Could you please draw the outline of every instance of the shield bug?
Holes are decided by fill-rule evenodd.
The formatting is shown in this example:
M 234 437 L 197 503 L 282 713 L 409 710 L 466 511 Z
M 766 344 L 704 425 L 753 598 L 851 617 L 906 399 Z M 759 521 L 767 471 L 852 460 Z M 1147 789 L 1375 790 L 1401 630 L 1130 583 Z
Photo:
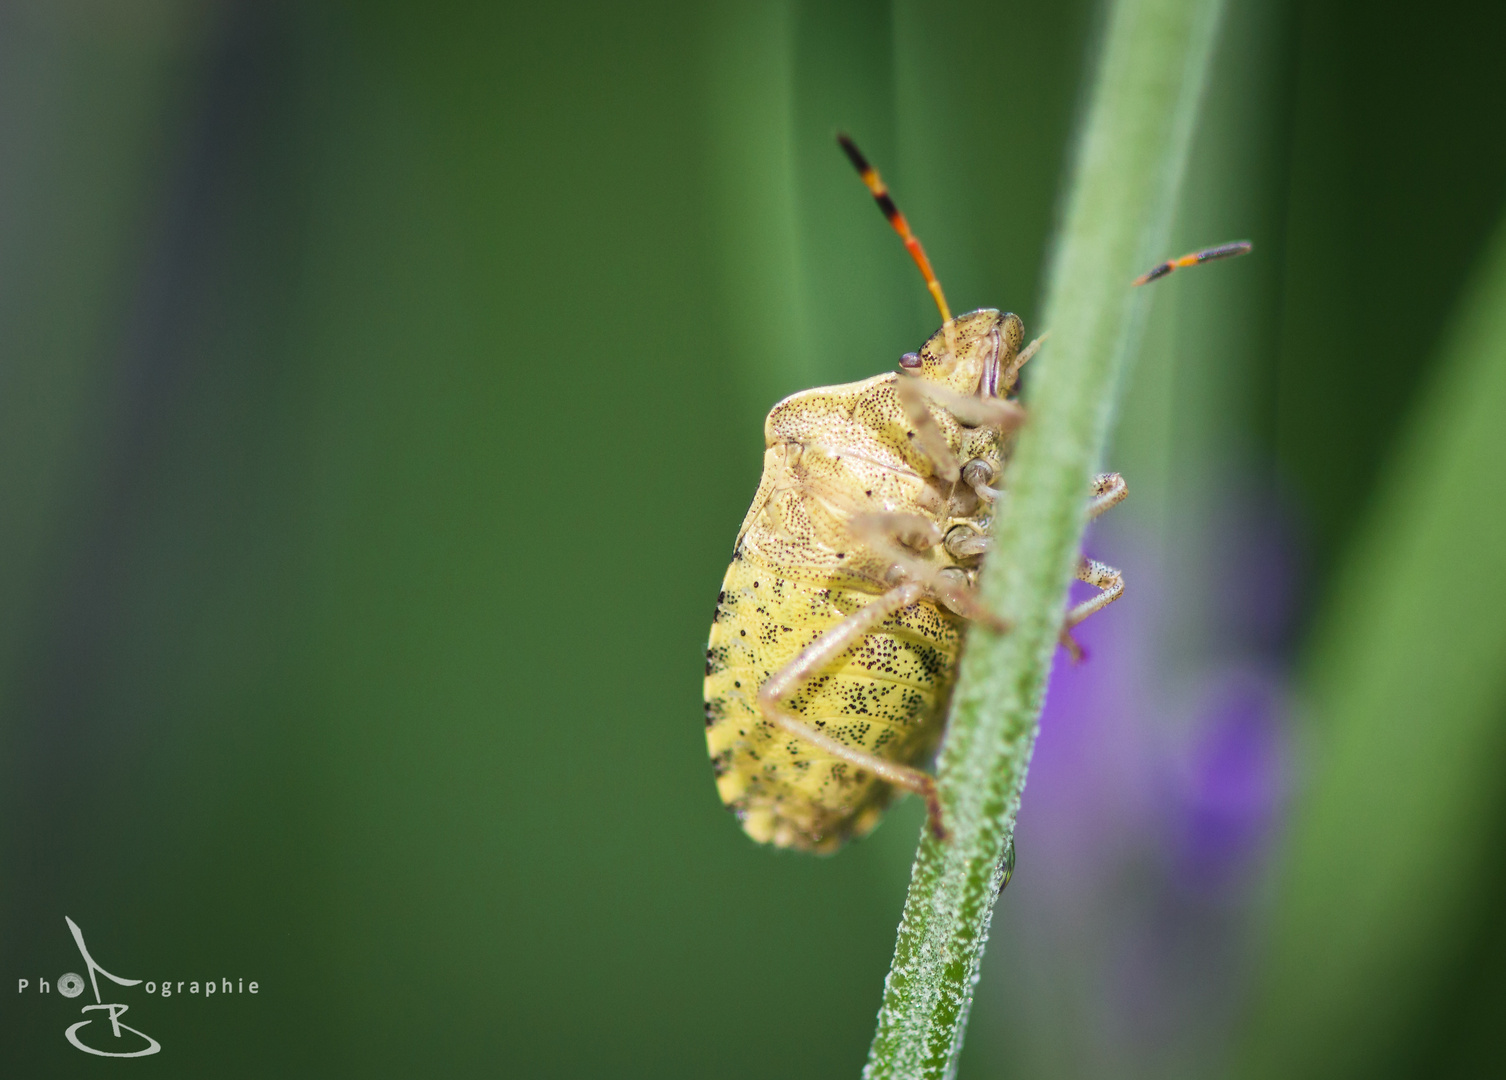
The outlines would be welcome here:
M 919 349 L 900 358 L 899 369 L 851 384 L 805 390 L 776 403 L 765 422 L 764 471 L 755 497 L 739 531 L 718 599 L 707 652 L 705 691 L 706 736 L 720 797 L 755 841 L 823 853 L 873 829 L 897 789 L 925 797 L 932 831 L 945 835 L 933 779 L 917 767 L 937 746 L 967 623 L 976 620 L 1007 629 L 974 598 L 977 578 L 1002 492 L 996 489 L 1025 413 L 1014 397 L 1019 373 L 1041 342 L 1026 345 L 1018 316 L 988 308 L 953 317 L 928 258 L 876 172 L 848 137 L 840 143 L 917 265 L 940 311 L 942 325 Z M 1084 557 L 1076 575 L 1101 591 L 1064 615 L 1064 644 L 1070 628 L 1122 595 L 1123 577 L 1113 568 Z M 1100 475 L 1085 495 L 1090 519 L 1124 499 L 1127 489 L 1121 476 Z M 1134 283 L 1140 284 L 1196 262 L 1242 254 L 1250 245 L 1233 243 L 1160 264 Z

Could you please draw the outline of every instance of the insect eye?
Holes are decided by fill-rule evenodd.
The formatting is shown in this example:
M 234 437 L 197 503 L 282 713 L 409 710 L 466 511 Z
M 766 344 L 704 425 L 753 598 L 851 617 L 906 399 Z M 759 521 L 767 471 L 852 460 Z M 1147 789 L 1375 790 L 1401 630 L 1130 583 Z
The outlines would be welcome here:
M 923 366 L 923 362 L 920 356 L 914 352 L 910 352 L 901 356 L 899 363 L 902 368 L 909 369 L 917 369 Z

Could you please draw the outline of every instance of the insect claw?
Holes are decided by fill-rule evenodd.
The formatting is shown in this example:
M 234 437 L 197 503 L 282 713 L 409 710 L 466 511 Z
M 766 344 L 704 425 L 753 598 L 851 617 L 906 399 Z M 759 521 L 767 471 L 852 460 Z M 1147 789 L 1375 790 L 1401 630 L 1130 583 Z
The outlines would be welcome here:
M 980 606 L 980 613 L 975 620 L 986 626 L 995 633 L 1001 635 L 1009 633 L 1013 628 L 1013 624 L 1008 620 L 996 615 Z
M 932 594 L 958 615 L 984 626 L 998 634 L 1005 634 L 1012 630 L 1012 624 L 988 608 L 970 588 L 954 584 L 941 575 L 929 575 L 927 584 Z
M 1064 629 L 1060 635 L 1059 642 L 1068 653 L 1073 665 L 1084 663 L 1088 658 L 1088 653 L 1075 639 L 1069 630 Z
M 945 826 L 939 794 L 934 779 L 928 777 L 928 782 L 921 793 L 926 803 L 927 809 L 927 824 L 932 835 L 938 842 L 944 842 L 950 839 L 950 834 Z

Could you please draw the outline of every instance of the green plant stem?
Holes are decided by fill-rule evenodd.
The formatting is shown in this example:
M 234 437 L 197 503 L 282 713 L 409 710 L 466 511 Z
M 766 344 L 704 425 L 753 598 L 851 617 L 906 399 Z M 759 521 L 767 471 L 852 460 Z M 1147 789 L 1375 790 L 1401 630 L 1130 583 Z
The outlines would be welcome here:
M 943 1077 L 954 1073 L 1038 724 L 1038 717 L 1083 528 L 1090 477 L 1099 464 L 1113 415 L 1117 384 L 1143 322 L 1146 292 L 1128 287 L 1135 274 L 1160 256 L 1188 148 L 1221 7 L 1219 0 L 1118 0 L 1109 8 L 1103 52 L 1079 143 L 1073 181 L 1048 285 L 1045 323 L 1053 334 L 1032 376 L 1026 401 L 1031 417 L 1006 473 L 1007 507 L 995 526 L 995 549 L 981 581 L 984 600 L 1014 626 L 1005 636 L 974 628 L 964 657 L 939 767 L 941 797 L 951 837 L 941 843 L 924 836 L 917 855 L 865 1078 Z

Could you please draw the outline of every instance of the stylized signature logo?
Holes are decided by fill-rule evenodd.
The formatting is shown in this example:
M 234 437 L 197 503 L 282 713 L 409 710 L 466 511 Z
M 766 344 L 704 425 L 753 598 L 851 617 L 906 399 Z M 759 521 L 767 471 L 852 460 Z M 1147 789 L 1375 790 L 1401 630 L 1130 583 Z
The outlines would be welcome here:
M 121 1051 L 98 1049 L 83 1042 L 79 1032 L 94 1022 L 94 1018 L 85 1019 L 67 1028 L 66 1037 L 75 1048 L 90 1054 L 109 1057 L 143 1057 L 161 1051 L 161 1044 L 143 1032 L 120 1022 L 120 1018 L 128 1009 L 127 1005 L 119 1003 L 102 1003 L 97 978 L 101 975 L 122 986 L 137 986 L 142 980 L 125 979 L 107 972 L 94 961 L 87 948 L 80 927 L 66 915 L 65 920 L 78 947 L 86 967 L 95 998 L 95 1004 L 83 1006 L 81 1011 L 86 1014 L 92 1011 L 107 1011 L 114 1039 L 121 1040 L 123 1030 L 145 1040 L 148 1045 L 140 1049 Z M 68 973 L 58 979 L 58 989 L 64 996 L 72 998 L 82 993 L 83 981 L 78 974 Z

